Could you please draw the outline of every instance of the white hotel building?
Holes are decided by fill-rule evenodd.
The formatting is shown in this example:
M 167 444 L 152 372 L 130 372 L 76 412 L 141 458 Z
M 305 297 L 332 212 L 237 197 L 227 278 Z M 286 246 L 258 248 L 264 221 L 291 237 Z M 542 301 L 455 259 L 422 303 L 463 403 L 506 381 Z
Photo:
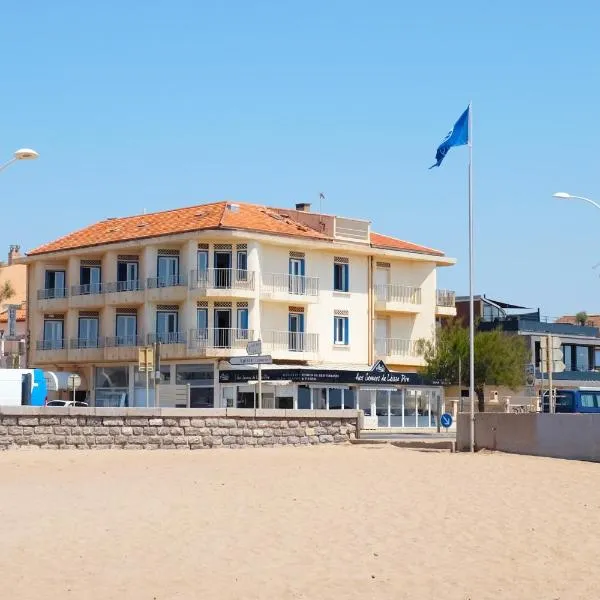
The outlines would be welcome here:
M 415 341 L 434 336 L 438 317 L 455 315 L 454 293 L 436 289 L 436 269 L 456 262 L 436 250 L 373 233 L 369 221 L 313 213 L 305 203 L 289 210 L 239 203 L 221 202 L 150 214 L 107 219 L 30 251 L 23 260 L 28 266 L 28 364 L 49 371 L 77 372 L 83 381 L 77 395 L 96 406 L 146 406 L 146 377 L 138 372 L 138 347 L 160 341 L 160 383 L 158 402 L 162 407 L 175 396 L 168 391 L 186 385 L 190 407 L 255 407 L 257 368 L 232 366 L 227 359 L 246 355 L 247 341 L 262 339 L 263 353 L 271 355 L 274 363 L 263 368 L 262 408 L 361 408 L 374 426 L 435 427 L 442 389 L 426 385 L 418 373 L 424 362 L 415 352 Z M 368 372 L 380 360 L 390 372 L 380 370 Z M 149 405 L 156 400 L 151 385 Z

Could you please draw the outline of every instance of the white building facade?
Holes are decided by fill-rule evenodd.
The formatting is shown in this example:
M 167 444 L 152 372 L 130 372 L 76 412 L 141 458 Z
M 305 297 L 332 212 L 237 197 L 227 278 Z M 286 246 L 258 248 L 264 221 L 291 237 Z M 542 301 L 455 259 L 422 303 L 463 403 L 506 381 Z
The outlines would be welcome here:
M 222 203 L 104 221 L 29 252 L 25 260 L 28 265 L 28 364 L 48 370 L 78 372 L 83 382 L 77 394 L 94 406 L 176 404 L 172 390 L 187 385 L 190 407 L 293 408 L 362 408 L 373 426 L 428 427 L 436 425 L 441 403 L 439 388 L 425 385 L 417 371 L 425 364 L 414 348 L 418 339 L 434 337 L 437 318 L 455 314 L 453 293 L 436 289 L 437 268 L 455 263 L 440 252 L 372 233 L 369 222 L 311 213 L 305 204 L 288 211 L 243 204 Z M 233 366 L 228 359 L 245 355 L 248 341 L 261 340 L 263 353 L 272 357 L 273 364 L 262 367 L 262 399 L 257 399 L 257 368 Z M 145 374 L 138 371 L 138 348 L 160 343 L 160 382 L 151 381 L 147 392 Z

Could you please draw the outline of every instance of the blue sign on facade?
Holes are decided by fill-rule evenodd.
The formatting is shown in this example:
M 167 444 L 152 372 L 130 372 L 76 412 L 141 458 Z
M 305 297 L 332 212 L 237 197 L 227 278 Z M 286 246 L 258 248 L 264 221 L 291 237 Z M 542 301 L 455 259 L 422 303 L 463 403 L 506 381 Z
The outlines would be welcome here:
M 451 415 L 448 413 L 443 413 L 440 418 L 440 422 L 443 427 L 448 428 L 452 425 L 453 420 Z

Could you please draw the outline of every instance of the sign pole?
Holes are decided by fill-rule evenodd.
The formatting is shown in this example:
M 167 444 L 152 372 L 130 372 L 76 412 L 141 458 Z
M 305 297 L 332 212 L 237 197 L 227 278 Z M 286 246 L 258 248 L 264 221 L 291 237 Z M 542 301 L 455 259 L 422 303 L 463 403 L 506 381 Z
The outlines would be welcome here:
M 145 375 L 146 383 L 146 408 L 150 407 L 149 406 L 149 383 L 148 366 L 146 361 Z M 146 353 L 145 352 L 147 358 L 147 351 Z
M 258 367 L 258 409 L 262 408 L 262 366 L 259 362 Z
M 553 355 L 554 351 L 553 346 L 553 339 L 551 335 L 548 335 L 547 346 L 547 366 L 549 386 L 549 411 L 551 414 L 555 412 L 553 386 L 552 372 L 553 368 Z

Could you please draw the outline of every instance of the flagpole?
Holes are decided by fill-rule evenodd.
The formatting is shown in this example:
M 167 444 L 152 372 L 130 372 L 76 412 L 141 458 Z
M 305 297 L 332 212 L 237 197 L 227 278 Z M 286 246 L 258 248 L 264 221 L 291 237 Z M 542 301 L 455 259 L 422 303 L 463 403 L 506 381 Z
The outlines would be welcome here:
M 474 319 L 474 303 L 473 288 L 474 256 L 473 239 L 473 204 L 472 181 L 472 104 L 470 102 L 468 117 L 468 140 L 469 154 L 468 177 L 469 245 L 469 384 L 470 406 L 470 451 L 475 452 L 475 381 L 474 330 L 475 326 Z

